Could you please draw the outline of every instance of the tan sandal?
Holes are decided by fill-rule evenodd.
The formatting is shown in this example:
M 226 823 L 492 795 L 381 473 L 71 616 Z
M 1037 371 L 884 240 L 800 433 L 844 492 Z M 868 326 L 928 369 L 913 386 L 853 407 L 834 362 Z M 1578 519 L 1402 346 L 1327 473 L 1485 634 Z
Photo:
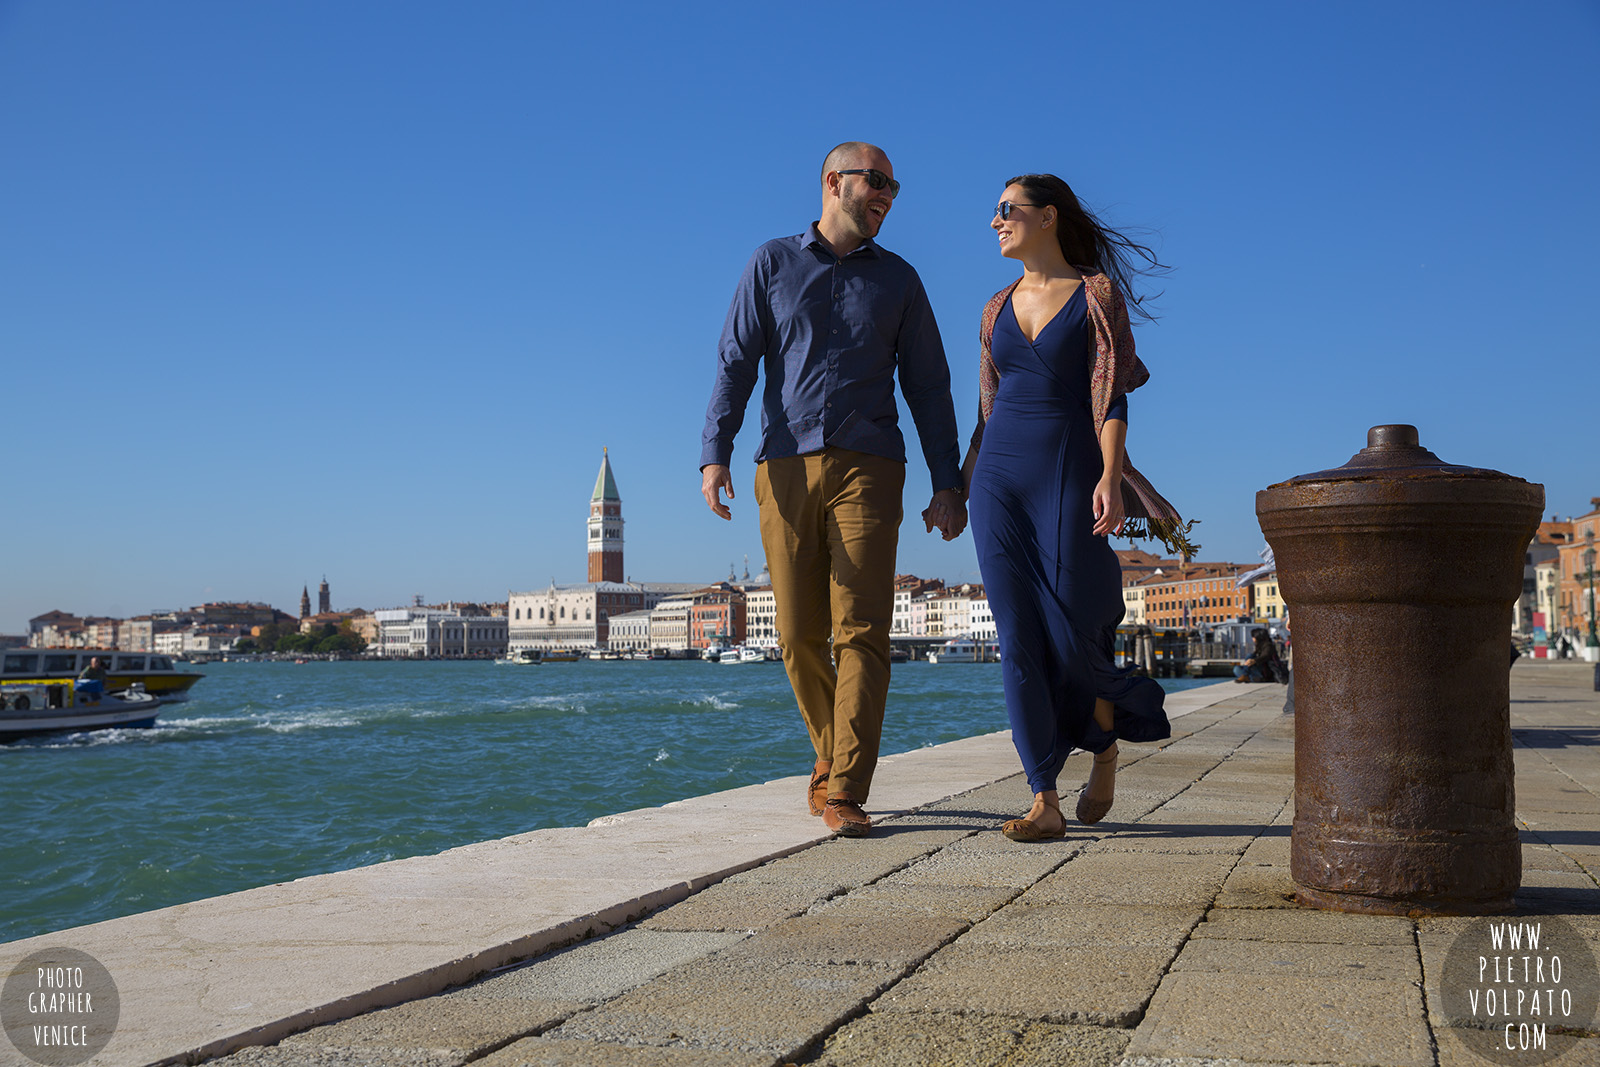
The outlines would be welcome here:
M 1065 820 L 1063 815 L 1061 829 L 1053 831 L 1045 830 L 1028 818 L 1011 819 L 1002 824 L 1001 833 L 1010 840 L 1021 842 L 1033 842 L 1062 839 L 1066 834 Z M 1045 801 L 1044 806 L 1061 816 L 1060 808 Z
M 1078 799 L 1075 813 L 1079 822 L 1090 826 L 1102 820 L 1113 806 L 1114 798 L 1110 800 L 1090 799 L 1087 794 L 1087 782 Z M 1110 750 L 1095 757 L 1093 761 L 1096 766 L 1112 765 L 1114 768 L 1119 754 L 1114 744 Z M 1100 758 L 1106 755 L 1110 758 Z

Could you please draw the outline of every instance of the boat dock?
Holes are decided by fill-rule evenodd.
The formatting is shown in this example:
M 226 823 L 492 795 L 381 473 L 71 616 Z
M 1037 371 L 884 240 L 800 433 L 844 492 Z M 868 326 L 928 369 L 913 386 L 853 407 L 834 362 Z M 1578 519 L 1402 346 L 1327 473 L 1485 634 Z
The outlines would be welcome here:
M 1063 841 L 1016 845 L 995 831 L 1029 803 L 1007 734 L 989 734 L 884 759 L 868 808 L 881 825 L 867 840 L 832 840 L 802 806 L 805 775 L 443 852 L 234 894 L 0 945 L 7 970 L 39 948 L 66 946 L 94 955 L 119 983 L 121 1024 L 95 1064 L 193 1063 L 221 1055 L 226 1065 L 675 1065 L 1106 1064 L 1292 1063 L 1437 1066 L 1477 1064 L 1439 1004 L 1442 957 L 1467 920 L 1351 915 L 1298 907 L 1287 869 L 1293 804 L 1293 716 L 1282 714 L 1283 686 L 1222 684 L 1169 695 L 1174 737 L 1158 745 L 1125 746 L 1114 811 L 1097 827 L 1072 826 Z M 1589 664 L 1519 663 L 1511 672 L 1518 814 L 1525 855 L 1519 913 L 1558 918 L 1583 932 L 1600 955 L 1600 703 Z M 1565 1063 L 1600 1063 L 1600 1025 L 1592 1016 L 1548 1038 Z M 1088 756 L 1069 759 L 1063 787 L 1086 777 Z M 1592 970 L 1572 976 L 1581 994 L 1600 982 Z M 0 1063 L 26 1063 L 0 1046 Z

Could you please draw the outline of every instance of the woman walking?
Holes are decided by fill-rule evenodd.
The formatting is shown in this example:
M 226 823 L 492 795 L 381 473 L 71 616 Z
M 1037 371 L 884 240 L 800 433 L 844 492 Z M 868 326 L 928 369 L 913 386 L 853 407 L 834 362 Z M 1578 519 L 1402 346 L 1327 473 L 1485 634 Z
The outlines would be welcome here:
M 1113 534 L 1156 537 L 1187 559 L 1194 550 L 1181 517 L 1126 460 L 1127 393 L 1146 381 L 1149 373 L 1135 355 L 1125 297 L 1131 252 L 1160 267 L 1152 252 L 1097 222 L 1060 178 L 1042 173 L 1010 179 L 991 221 L 1003 256 L 1021 261 L 1024 275 L 988 301 L 981 324 L 980 414 L 963 470 L 979 563 L 999 634 L 1008 717 L 1035 802 L 1025 818 L 1008 821 L 1002 829 L 1013 840 L 1041 840 L 1065 835 L 1056 778 L 1074 747 L 1094 752 L 1093 770 L 1075 808 L 1080 823 L 1097 823 L 1112 807 L 1118 738 L 1139 742 L 1171 736 L 1159 683 L 1113 664 L 1115 629 L 1123 614 L 1120 564 L 1107 539 Z

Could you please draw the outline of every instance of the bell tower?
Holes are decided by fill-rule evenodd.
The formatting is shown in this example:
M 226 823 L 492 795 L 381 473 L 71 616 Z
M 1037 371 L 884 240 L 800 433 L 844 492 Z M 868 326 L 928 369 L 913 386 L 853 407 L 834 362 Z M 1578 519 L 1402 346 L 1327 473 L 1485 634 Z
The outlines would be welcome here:
M 602 462 L 591 499 L 588 523 L 588 582 L 603 581 L 622 582 L 624 578 L 623 557 L 623 531 L 624 521 L 621 514 L 621 500 L 609 461 L 608 450 L 603 449 Z
M 318 610 L 320 614 L 327 614 L 331 612 L 331 602 L 330 589 L 327 581 L 324 575 L 319 587 L 318 602 L 319 605 Z

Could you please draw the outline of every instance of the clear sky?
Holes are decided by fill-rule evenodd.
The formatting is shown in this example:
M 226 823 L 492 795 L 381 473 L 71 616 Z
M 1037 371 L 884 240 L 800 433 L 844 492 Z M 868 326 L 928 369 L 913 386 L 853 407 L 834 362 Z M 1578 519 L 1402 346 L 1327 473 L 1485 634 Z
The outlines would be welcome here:
M 0 535 L 0 633 L 50 609 L 121 616 L 227 598 L 265 601 L 288 610 L 326 573 L 338 608 L 477 598 L 585 578 L 585 517 L 602 447 L 609 447 L 623 499 L 631 578 L 709 581 L 762 558 L 750 486 L 759 412 L 753 405 L 735 455 L 735 521 L 715 520 L 698 495 L 697 451 L 718 336 L 738 274 L 754 247 L 818 217 L 821 156 L 839 140 L 866 139 L 886 148 L 905 187 L 879 238 L 921 271 L 945 336 L 963 435 L 976 411 L 976 327 L 983 302 L 1019 270 L 998 254 L 987 222 L 1006 176 L 1035 169 L 1059 173 L 1113 225 L 1148 228 L 1174 272 L 1159 284 L 1161 321 L 1136 333 L 1152 382 L 1131 397 L 1130 457 L 1189 516 L 1206 558 L 1251 561 L 1262 544 L 1252 494 L 1283 478 L 1345 462 L 1374 423 L 1413 422 L 1440 457 L 1544 482 L 1548 512 L 1583 513 L 1600 488 L 1594 455 L 1600 376 L 1594 317 L 1600 243 L 1600 6 L 1593 2 L 876 4 L 609 4 L 0 0 L 0 374 L 8 477 Z M 970 537 L 945 545 L 911 520 L 902 532 L 900 570 L 976 580 Z M 912 435 L 907 515 L 921 511 L 931 488 Z

